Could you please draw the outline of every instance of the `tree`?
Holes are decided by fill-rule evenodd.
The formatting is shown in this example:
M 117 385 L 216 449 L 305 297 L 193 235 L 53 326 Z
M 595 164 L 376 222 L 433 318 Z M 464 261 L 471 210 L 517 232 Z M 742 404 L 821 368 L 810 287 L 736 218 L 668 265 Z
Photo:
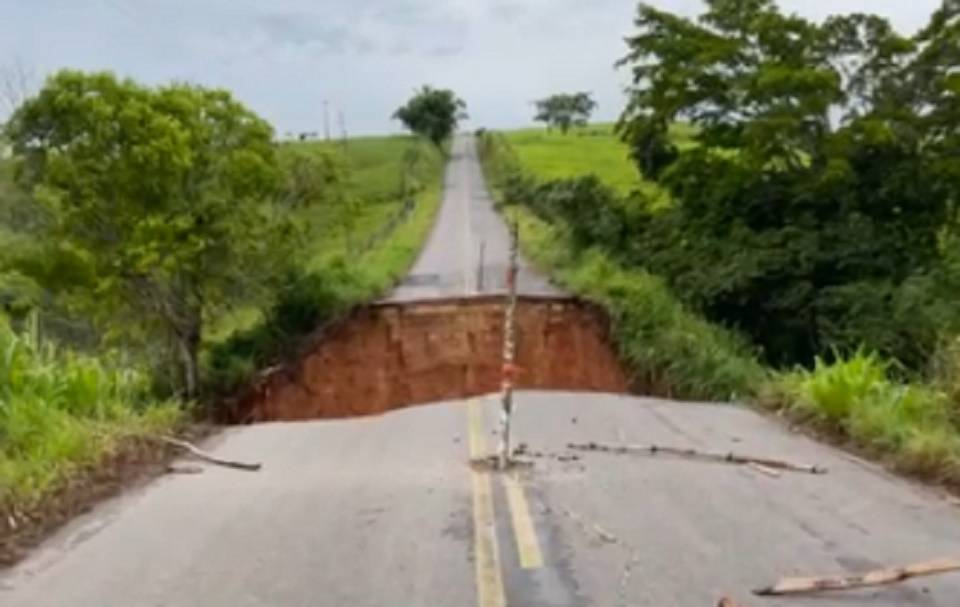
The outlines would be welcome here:
M 901 354 L 911 339 L 909 323 L 890 323 L 901 286 L 913 274 L 940 263 L 938 244 L 958 197 L 956 148 L 950 148 L 950 132 L 956 133 L 956 30 L 956 0 L 944 4 L 955 13 L 938 19 L 917 40 L 901 36 L 881 17 L 858 14 L 831 18 L 820 24 L 780 12 L 772 0 L 705 0 L 706 11 L 693 20 L 641 3 L 636 22 L 638 32 L 627 39 L 629 53 L 620 63 L 632 70 L 633 88 L 618 127 L 642 173 L 668 190 L 675 202 L 671 210 L 651 215 L 633 243 L 632 257 L 668 277 L 675 290 L 714 319 L 743 329 L 762 345 L 769 359 L 781 363 L 804 362 L 832 347 L 851 348 L 862 342 L 891 355 Z M 680 120 L 692 124 L 697 145 L 680 149 L 673 144 L 669 128 Z
M 4 65 L 0 65 L 0 117 L 6 117 L 13 113 L 35 91 L 37 79 L 35 74 L 19 57 Z
M 579 92 L 572 94 L 556 94 L 535 102 L 537 113 L 533 120 L 546 123 L 548 129 L 553 127 L 558 128 L 566 135 L 572 126 L 583 126 L 587 124 L 592 113 L 598 105 L 591 97 L 591 92 Z
M 150 89 L 105 73 L 86 73 L 64 70 L 49 79 L 38 95 L 26 101 L 13 115 L 6 129 L 20 164 L 19 178 L 50 217 L 47 237 L 77 252 L 91 267 L 95 278 L 89 304 L 114 327 L 124 319 L 131 330 L 160 331 L 172 341 L 171 357 L 180 360 L 183 393 L 194 397 L 198 384 L 198 354 L 205 320 L 234 294 L 253 285 L 283 258 L 288 229 L 277 209 L 278 172 L 271 127 L 224 91 L 179 84 Z
M 434 89 L 429 86 L 425 85 L 403 106 L 395 111 L 393 118 L 401 121 L 407 129 L 428 139 L 438 147 L 453 134 L 459 122 L 467 117 L 465 110 L 466 106 L 465 102 L 457 97 L 453 91 L 445 89 Z

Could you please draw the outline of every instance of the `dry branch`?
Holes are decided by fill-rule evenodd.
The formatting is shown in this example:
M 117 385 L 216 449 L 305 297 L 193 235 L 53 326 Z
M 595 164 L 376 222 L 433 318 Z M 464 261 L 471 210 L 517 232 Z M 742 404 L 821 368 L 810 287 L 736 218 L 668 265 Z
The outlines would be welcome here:
M 761 596 L 772 596 L 802 594 L 826 591 L 846 590 L 897 583 L 911 578 L 936 575 L 960 570 L 960 559 L 940 559 L 901 567 L 875 570 L 860 575 L 784 578 L 772 586 L 754 590 L 754 594 Z
M 747 464 L 749 468 L 773 478 L 779 478 L 781 475 L 779 471 L 763 465 L 751 462 Z
M 193 445 L 185 441 L 169 437 L 160 437 L 161 442 L 183 449 L 195 457 L 201 460 L 215 465 L 248 471 L 258 471 L 262 468 L 262 463 L 247 463 L 219 458 L 201 450 Z
M 704 452 L 687 448 L 679 448 L 655 445 L 608 445 L 593 442 L 584 444 L 568 443 L 568 448 L 581 451 L 589 451 L 622 454 L 642 454 L 651 455 L 664 454 L 741 465 L 750 465 L 761 466 L 769 469 L 784 470 L 814 474 L 825 474 L 827 469 L 816 465 L 800 464 L 774 459 L 740 455 L 733 453 L 720 453 Z

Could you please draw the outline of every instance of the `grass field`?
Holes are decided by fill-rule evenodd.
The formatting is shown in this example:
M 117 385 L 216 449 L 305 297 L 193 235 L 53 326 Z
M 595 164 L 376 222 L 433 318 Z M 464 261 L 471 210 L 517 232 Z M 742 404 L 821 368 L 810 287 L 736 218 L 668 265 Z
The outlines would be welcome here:
M 637 189 L 648 191 L 653 187 L 644 182 L 629 154 L 629 148 L 614 131 L 614 125 L 608 123 L 591 125 L 564 135 L 557 131 L 548 132 L 542 128 L 507 131 L 503 134 L 515 152 L 523 169 L 538 178 L 545 180 L 569 178 L 592 174 L 621 194 L 628 194 Z M 690 145 L 691 129 L 686 124 L 676 124 L 671 132 L 675 142 L 680 146 Z
M 399 135 L 382 137 L 362 137 L 347 140 L 346 145 L 340 142 L 291 142 L 283 145 L 319 151 L 332 150 L 344 161 L 350 209 L 309 208 L 303 218 L 314 226 L 299 261 L 306 271 L 319 272 L 332 265 L 345 262 L 348 267 L 357 264 L 369 265 L 364 259 L 376 251 L 364 250 L 371 237 L 383 228 L 404 207 L 403 188 L 420 203 L 434 204 L 444 164 L 443 155 L 431 145 L 415 137 Z M 264 320 L 264 302 L 252 301 L 234 307 L 216 319 L 206 337 L 208 343 L 222 342 L 235 332 L 251 329 Z M 412 153 L 417 159 L 404 175 L 404 163 Z M 382 244 L 389 249 L 394 244 L 392 240 Z
M 592 125 L 564 136 L 558 131 L 548 132 L 543 128 L 508 131 L 503 134 L 515 151 L 523 168 L 535 176 L 545 180 L 576 177 L 592 173 L 622 194 L 626 194 L 640 186 L 641 178 L 630 158 L 627 146 L 618 138 L 610 124 Z
M 305 211 L 319 214 L 309 218 L 316 226 L 298 264 L 303 274 L 270 301 L 251 302 L 218 319 L 215 330 L 208 334 L 206 357 L 211 387 L 216 391 L 228 393 L 245 382 L 257 369 L 281 359 L 302 336 L 349 308 L 382 295 L 409 269 L 429 231 L 440 202 L 444 156 L 439 150 L 421 140 L 410 137 L 385 137 L 350 140 L 347 147 L 349 188 L 352 197 L 348 225 L 338 218 L 337 212 L 325 216 L 323 208 Z M 416 203 L 408 214 L 400 215 L 404 208 L 404 185 L 408 195 Z M 301 144 L 319 150 L 332 144 L 317 142 Z M 409 164 L 410 154 L 417 156 L 416 163 Z
M 339 257 L 350 257 L 363 248 L 365 242 L 403 208 L 405 190 L 409 195 L 421 196 L 426 188 L 436 183 L 443 165 L 442 155 L 428 143 L 411 136 L 357 137 L 343 143 L 311 142 L 285 144 L 317 150 L 334 150 L 344 161 L 349 199 L 349 210 L 316 208 L 309 211 L 312 215 L 309 219 L 318 228 L 305 255 L 305 264 L 311 269 L 318 269 Z

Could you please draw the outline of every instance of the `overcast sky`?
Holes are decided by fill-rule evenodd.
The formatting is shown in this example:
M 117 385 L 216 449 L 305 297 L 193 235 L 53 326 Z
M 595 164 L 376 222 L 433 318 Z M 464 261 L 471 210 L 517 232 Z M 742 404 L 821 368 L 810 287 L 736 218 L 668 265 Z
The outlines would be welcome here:
M 599 103 L 598 118 L 613 119 L 622 107 L 624 77 L 612 65 L 624 52 L 623 36 L 631 32 L 636 0 L 0 0 L 0 66 L 15 57 L 41 74 L 61 67 L 108 69 L 152 84 L 177 79 L 225 87 L 274 124 L 278 131 L 323 131 L 323 100 L 328 98 L 334 131 L 341 110 L 350 134 L 394 133 L 400 127 L 388 117 L 419 84 L 453 88 L 468 103 L 472 126 L 503 128 L 529 124 L 532 100 L 554 92 L 591 90 Z M 783 8 L 816 18 L 839 12 L 875 12 L 888 17 L 905 33 L 923 26 L 940 0 L 780 0 Z M 659 0 L 660 8 L 693 14 L 702 6 L 698 0 Z

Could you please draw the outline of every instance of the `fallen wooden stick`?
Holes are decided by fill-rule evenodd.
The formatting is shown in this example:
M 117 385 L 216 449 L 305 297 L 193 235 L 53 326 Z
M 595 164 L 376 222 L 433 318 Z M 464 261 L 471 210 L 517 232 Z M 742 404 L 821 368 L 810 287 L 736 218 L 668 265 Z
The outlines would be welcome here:
M 751 469 L 771 477 L 774 478 L 778 478 L 782 475 L 779 471 L 771 468 L 754 462 L 751 462 L 746 465 Z
M 771 469 L 775 469 L 817 474 L 825 474 L 828 469 L 815 465 L 799 464 L 780 460 L 740 455 L 732 453 L 715 453 L 698 451 L 694 449 L 669 447 L 656 445 L 608 445 L 592 442 L 584 444 L 569 443 L 568 448 L 575 450 L 624 454 L 629 453 L 656 455 L 660 453 L 685 457 L 742 465 L 756 465 Z
M 262 468 L 262 463 L 247 463 L 223 459 L 217 457 L 203 451 L 191 444 L 185 441 L 169 437 L 160 437 L 160 440 L 165 443 L 185 450 L 195 457 L 203 461 L 220 466 L 249 471 L 258 471 Z
M 753 590 L 754 594 L 761 596 L 772 596 L 801 594 L 826 591 L 846 590 L 897 583 L 911 578 L 936 575 L 960 570 L 960 559 L 941 559 L 900 567 L 875 570 L 860 575 L 784 578 L 772 586 Z

